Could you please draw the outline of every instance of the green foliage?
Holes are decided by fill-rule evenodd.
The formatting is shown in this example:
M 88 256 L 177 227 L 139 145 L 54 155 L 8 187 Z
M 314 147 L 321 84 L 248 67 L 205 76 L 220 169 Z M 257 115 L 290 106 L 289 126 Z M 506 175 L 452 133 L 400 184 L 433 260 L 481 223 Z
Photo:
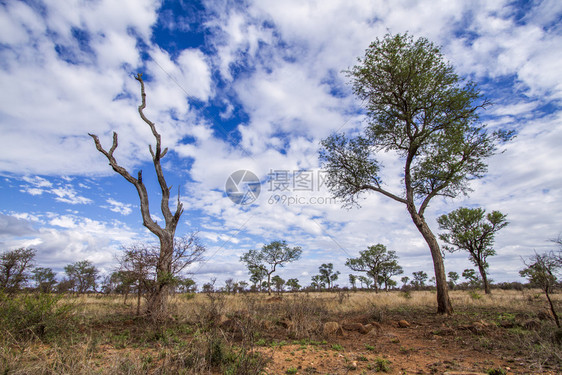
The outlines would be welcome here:
M 343 351 L 344 349 L 342 345 L 338 344 L 334 344 L 330 347 L 334 350 L 337 351 Z
M 440 229 L 447 231 L 439 234 L 439 238 L 447 244 L 443 248 L 450 252 L 461 250 L 469 253 L 469 258 L 479 270 L 483 281 L 486 293 L 489 293 L 489 287 L 487 279 L 486 271 L 489 266 L 487 258 L 496 254 L 493 248 L 494 237 L 497 232 L 509 224 L 506 219 L 507 216 L 498 211 L 494 211 L 486 215 L 485 210 L 481 208 L 466 208 L 462 207 L 448 214 L 440 216 L 437 220 Z
M 383 190 L 379 163 L 371 153 L 379 151 L 396 151 L 399 156 L 408 161 L 406 173 L 411 177 L 411 183 L 406 186 L 418 199 L 430 199 L 439 195 L 452 197 L 469 191 L 468 181 L 483 176 L 487 169 L 483 159 L 492 155 L 497 142 L 510 139 L 512 134 L 504 131 L 488 134 L 479 121 L 477 110 L 488 106 L 473 82 L 464 83 L 445 60 L 439 48 L 424 38 L 415 39 L 407 34 L 397 34 L 378 39 L 371 44 L 357 65 L 345 73 L 351 78 L 354 92 L 358 97 L 366 102 L 369 123 L 363 135 L 348 139 L 344 134 L 335 134 L 322 141 L 320 156 L 328 172 L 328 185 L 335 195 L 348 204 L 356 204 L 358 195 L 365 191 L 376 191 L 404 203 L 408 198 L 395 195 Z
M 96 281 L 99 277 L 99 272 L 92 262 L 88 260 L 82 260 L 84 261 L 79 261 L 73 264 L 70 264 L 64 267 L 65 272 L 70 280 L 72 281 L 75 287 L 75 291 L 78 293 L 84 293 L 90 290 L 96 291 Z
M 558 256 L 552 252 L 548 253 L 536 254 L 529 259 L 528 263 L 524 263 L 527 267 L 520 271 L 520 275 L 527 278 L 532 284 L 542 289 L 549 303 L 551 311 L 554 317 L 558 328 L 562 328 L 556 311 L 555 306 L 550 297 L 553 290 L 557 285 L 558 275 L 562 267 L 562 260 L 559 252 Z
M 30 276 L 29 274 L 29 270 L 32 266 L 33 259 L 36 252 L 34 249 L 24 248 L 17 249 L 5 252 L 0 255 L 0 292 L 11 294 L 16 292 L 25 285 Z
M 35 282 L 37 290 L 42 293 L 49 293 L 53 291 L 53 289 L 57 282 L 55 277 L 56 275 L 51 268 L 36 267 L 32 272 L 33 276 L 32 277 Z
M 42 339 L 46 339 L 50 338 L 55 334 L 69 330 L 72 326 L 74 309 L 74 305 L 60 301 L 62 297 L 49 294 L 40 294 L 18 295 L 13 298 L 1 292 L 0 297 L 0 330 L 2 335 L 8 334 L 18 340 L 36 337 Z
M 276 270 L 277 266 L 282 267 L 287 263 L 294 261 L 299 259 L 302 253 L 302 249 L 298 246 L 290 248 L 285 241 L 272 241 L 271 243 L 263 246 L 260 251 L 253 249 L 245 253 L 240 257 L 240 261 L 245 263 L 251 275 L 251 280 L 253 281 L 260 277 L 259 282 L 263 279 L 266 274 L 268 277 L 268 291 L 271 292 L 271 276 Z
M 292 278 L 287 280 L 286 284 L 291 290 L 292 291 L 296 292 L 297 291 L 301 288 L 301 284 L 300 286 L 299 281 L 297 278 Z
M 481 295 L 475 291 L 473 290 L 469 291 L 468 293 L 472 300 L 478 300 L 482 298 L 482 295 Z
M 327 285 L 330 290 L 333 286 L 333 283 L 337 280 L 340 273 L 339 271 L 334 272 L 333 269 L 333 263 L 329 263 L 327 264 L 323 264 L 319 267 L 319 271 L 320 279 L 323 283 Z
M 298 370 L 297 368 L 293 367 L 292 367 L 288 369 L 287 368 L 286 373 L 288 375 L 292 375 L 297 374 Z
M 413 272 L 413 276 L 412 285 L 417 288 L 424 287 L 428 277 L 427 273 L 423 271 L 416 271 L 418 272 Z
M 387 286 L 391 284 L 391 277 L 403 273 L 402 267 L 397 264 L 398 258 L 395 251 L 389 251 L 383 244 L 379 244 L 370 246 L 365 250 L 359 252 L 360 256 L 356 258 L 347 258 L 345 265 L 355 271 L 366 272 L 368 277 L 372 278 L 375 284 L 375 288 L 378 292 L 379 285 L 385 284 Z M 364 283 L 367 280 L 363 279 Z
M 500 368 L 491 368 L 493 369 L 488 369 L 486 372 L 487 375 L 507 375 L 507 370 Z
M 389 372 L 391 369 L 389 360 L 379 357 L 377 358 L 376 358 L 372 367 L 372 369 L 376 372 Z
M 405 299 L 408 300 L 412 298 L 410 291 L 405 291 L 401 293 L 400 296 Z

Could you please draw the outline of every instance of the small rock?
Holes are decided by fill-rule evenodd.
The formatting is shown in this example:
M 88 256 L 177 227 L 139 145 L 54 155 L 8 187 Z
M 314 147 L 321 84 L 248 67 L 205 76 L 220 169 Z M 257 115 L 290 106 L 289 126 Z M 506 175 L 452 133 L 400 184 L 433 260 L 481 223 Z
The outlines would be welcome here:
M 406 328 L 410 327 L 410 323 L 409 323 L 405 320 L 401 320 L 399 321 L 398 322 L 398 327 L 401 328 Z
M 332 335 L 332 334 L 345 336 L 345 333 L 339 323 L 335 322 L 326 322 L 323 327 L 323 334 L 326 335 Z
M 526 329 L 530 330 L 534 330 L 539 329 L 541 325 L 539 321 L 531 319 L 524 322 L 523 322 L 522 326 Z

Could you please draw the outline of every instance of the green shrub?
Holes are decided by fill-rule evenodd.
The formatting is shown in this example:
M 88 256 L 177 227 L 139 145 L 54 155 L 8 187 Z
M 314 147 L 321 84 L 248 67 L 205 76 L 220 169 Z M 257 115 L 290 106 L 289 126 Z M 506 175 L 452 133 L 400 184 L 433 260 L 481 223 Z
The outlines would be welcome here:
M 471 299 L 476 300 L 478 300 L 482 298 L 482 295 L 477 292 L 473 290 L 472 291 L 468 291 L 470 292 L 468 293 L 471 298 Z
M 507 371 L 501 368 L 491 368 L 493 369 L 488 369 L 486 373 L 489 375 L 506 375 L 507 373 Z
M 373 370 L 376 372 L 389 372 L 390 370 L 390 361 L 386 359 L 378 357 L 379 358 L 376 358 L 374 363 Z
M 62 297 L 49 294 L 32 294 L 18 295 L 14 297 L 9 297 L 2 293 L 0 296 L 0 331 L 3 335 L 7 333 L 16 339 L 26 339 L 34 337 L 41 339 L 49 338 L 53 335 L 62 331 L 66 331 L 72 327 L 73 315 L 75 308 L 74 304 L 64 303 L 59 303 Z

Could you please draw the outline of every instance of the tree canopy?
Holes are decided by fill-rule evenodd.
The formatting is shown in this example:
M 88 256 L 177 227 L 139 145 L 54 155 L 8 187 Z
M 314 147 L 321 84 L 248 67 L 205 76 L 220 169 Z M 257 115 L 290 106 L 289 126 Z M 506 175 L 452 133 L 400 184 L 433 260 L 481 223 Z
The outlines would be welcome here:
M 496 252 L 493 247 L 495 233 L 509 224 L 505 215 L 498 211 L 494 211 L 486 215 L 485 209 L 479 208 L 466 208 L 462 207 L 448 214 L 440 216 L 437 220 L 440 229 L 447 231 L 439 234 L 439 238 L 447 244 L 443 248 L 450 252 L 462 250 L 469 252 L 469 258 L 479 270 L 486 294 L 490 294 L 490 288 L 487 276 L 487 270 L 489 266 L 487 258 L 496 254 Z
M 302 249 L 298 246 L 290 248 L 284 239 L 283 241 L 273 241 L 270 243 L 263 246 L 261 250 L 252 249 L 242 255 L 240 259 L 241 262 L 245 263 L 251 275 L 255 275 L 266 274 L 268 278 L 267 283 L 268 289 L 268 293 L 271 294 L 271 275 L 276 271 L 277 267 L 284 267 L 285 264 L 299 259 L 302 253 Z

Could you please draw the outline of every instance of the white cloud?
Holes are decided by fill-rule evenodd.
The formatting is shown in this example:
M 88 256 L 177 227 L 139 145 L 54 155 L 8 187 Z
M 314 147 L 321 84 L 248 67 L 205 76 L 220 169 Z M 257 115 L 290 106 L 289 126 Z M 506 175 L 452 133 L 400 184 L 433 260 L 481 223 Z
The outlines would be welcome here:
M 109 209 L 114 212 L 120 213 L 122 215 L 129 215 L 132 211 L 131 204 L 128 204 L 117 201 L 111 198 L 110 198 L 105 201 L 110 205 Z

